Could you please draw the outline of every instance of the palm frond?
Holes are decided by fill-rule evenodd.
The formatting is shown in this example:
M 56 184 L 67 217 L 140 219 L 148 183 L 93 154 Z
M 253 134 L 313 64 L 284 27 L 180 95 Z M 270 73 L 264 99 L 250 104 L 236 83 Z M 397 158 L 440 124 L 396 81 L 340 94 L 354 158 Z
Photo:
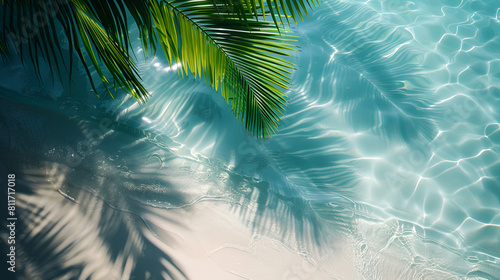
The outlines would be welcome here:
M 238 118 L 245 122 L 246 128 L 255 135 L 265 137 L 274 133 L 278 126 L 278 122 L 286 101 L 285 96 L 279 89 L 286 89 L 289 82 L 288 75 L 293 64 L 281 58 L 290 55 L 286 53 L 296 48 L 290 43 L 294 39 L 288 35 L 281 35 L 271 23 L 249 18 L 245 21 L 240 20 L 232 14 L 227 12 L 221 12 L 221 6 L 213 6 L 211 1 L 206 0 L 182 1 L 176 1 L 157 3 L 152 9 L 161 44 L 170 64 L 180 63 L 181 74 L 186 76 L 190 73 L 196 78 L 204 78 L 214 89 L 219 90 Z
M 48 63 L 52 72 L 61 76 L 62 67 L 66 68 L 71 80 L 74 60 L 71 53 L 76 52 L 89 78 L 92 87 L 96 93 L 98 92 L 93 81 L 91 66 L 86 62 L 85 54 L 81 48 L 82 44 L 88 57 L 108 92 L 112 95 L 107 85 L 112 82 L 108 78 L 111 74 L 114 89 L 121 88 L 129 92 L 140 101 L 145 101 L 148 94 L 141 82 L 135 64 L 129 55 L 126 47 L 127 37 L 123 37 L 123 42 L 117 39 L 119 33 L 126 34 L 126 30 L 120 29 L 123 24 L 115 24 L 113 29 L 109 23 L 103 24 L 101 19 L 95 15 L 101 15 L 95 11 L 98 1 L 60 0 L 43 1 L 25 0 L 19 1 L 5 0 L 3 4 L 3 32 L 0 39 L 11 49 L 18 51 L 22 61 L 30 60 L 39 74 L 40 68 L 40 57 Z M 68 56 L 63 55 L 62 38 L 67 40 L 70 47 L 70 52 Z M 117 17 L 112 14 L 107 14 L 107 18 L 117 18 L 118 22 L 123 21 L 125 17 Z M 63 28 L 65 38 L 57 32 Z M 106 68 L 100 66 L 101 61 Z M 64 63 L 69 59 L 69 63 Z
M 264 1 L 250 0 L 233 1 L 223 0 L 145 0 L 141 1 L 125 0 L 100 1 L 96 0 L 53 0 L 47 1 L 25 0 L 4 0 L 2 6 L 4 15 L 2 25 L 4 31 L 0 36 L 0 52 L 5 55 L 12 49 L 19 51 L 22 61 L 31 61 L 39 73 L 41 58 L 49 63 L 52 73 L 57 73 L 62 80 L 62 73 L 67 72 L 71 82 L 74 61 L 72 53 L 76 53 L 90 81 L 92 87 L 98 95 L 93 76 L 94 69 L 109 95 L 113 96 L 111 89 L 121 88 L 130 93 L 139 101 L 145 102 L 149 94 L 142 83 L 136 66 L 129 53 L 130 41 L 127 18 L 131 18 L 137 23 L 140 38 L 146 57 L 156 53 L 156 46 L 159 42 L 170 64 L 179 63 L 181 76 L 192 74 L 196 79 L 203 77 L 215 90 L 219 90 L 236 115 L 251 133 L 264 138 L 275 133 L 286 102 L 284 91 L 288 85 L 290 72 L 294 65 L 285 59 L 297 48 L 293 45 L 293 37 L 284 33 L 288 30 L 278 28 L 277 18 L 283 24 L 282 17 L 296 19 L 306 13 L 305 4 L 314 4 L 313 0 L 267 0 L 266 5 Z M 69 45 L 69 56 L 64 55 L 61 43 L 65 38 Z M 262 20 L 266 13 L 271 13 L 274 23 Z M 43 24 L 33 24 L 25 20 L 32 18 Z
M 285 22 L 290 26 L 290 17 L 296 24 L 299 17 L 303 21 L 305 16 L 308 16 L 307 7 L 310 8 L 319 4 L 319 0 L 242 0 L 211 0 L 215 4 L 221 4 L 229 11 L 241 18 L 245 20 L 249 18 L 266 20 L 266 15 L 271 15 L 272 20 L 278 29 L 280 25 L 285 27 Z
M 113 77 L 113 81 L 128 91 L 135 97 L 145 101 L 144 98 L 147 94 L 147 92 L 143 85 L 137 79 L 138 73 L 135 67 L 129 68 L 131 66 L 135 66 L 133 61 L 125 52 L 124 48 L 111 39 L 99 24 L 88 15 L 89 13 L 79 7 L 72 6 L 76 17 L 76 23 L 80 37 L 90 58 L 105 86 L 108 81 L 100 68 L 96 55 L 94 53 L 94 48 L 106 67 Z M 107 87 L 106 88 L 111 95 L 111 93 Z M 137 89 L 139 94 L 135 93 Z M 128 83 L 132 80 L 132 84 Z

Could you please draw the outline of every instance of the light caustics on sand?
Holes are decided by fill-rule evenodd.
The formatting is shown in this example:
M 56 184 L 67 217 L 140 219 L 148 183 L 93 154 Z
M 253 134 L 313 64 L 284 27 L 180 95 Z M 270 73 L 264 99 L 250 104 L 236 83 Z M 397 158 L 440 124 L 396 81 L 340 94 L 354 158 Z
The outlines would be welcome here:
M 265 143 L 250 136 L 232 114 L 222 98 L 203 83 L 177 77 L 177 70 L 160 57 L 138 64 L 145 83 L 152 96 L 147 105 L 139 105 L 128 97 L 98 100 L 86 91 L 84 82 L 70 95 L 58 85 L 18 84 L 13 80 L 32 80 L 32 74 L 19 65 L 1 65 L 0 147 L 17 169 L 23 192 L 18 198 L 25 228 L 18 260 L 29 265 L 25 272 L 32 279 L 55 279 L 64 277 L 138 279 L 495 279 L 500 277 L 500 118 L 496 111 L 500 106 L 500 4 L 495 1 L 325 1 L 297 29 L 301 50 L 295 58 L 298 69 L 293 73 L 288 106 L 278 134 Z M 133 50 L 141 57 L 140 42 L 134 42 Z

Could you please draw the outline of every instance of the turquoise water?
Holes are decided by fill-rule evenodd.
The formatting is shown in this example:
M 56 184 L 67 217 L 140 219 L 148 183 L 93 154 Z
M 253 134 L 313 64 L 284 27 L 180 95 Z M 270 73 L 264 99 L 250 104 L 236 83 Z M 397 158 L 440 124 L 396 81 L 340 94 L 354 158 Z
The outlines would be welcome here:
M 495 108 L 500 108 L 500 1 L 331 1 L 322 2 L 306 22 L 292 28 L 299 36 L 300 50 L 294 59 L 298 67 L 293 74 L 288 106 L 277 135 L 265 142 L 249 136 L 220 96 L 203 83 L 181 78 L 161 57 L 143 62 L 139 42 L 134 43 L 144 83 L 153 96 L 146 105 L 140 105 L 123 94 L 115 100 L 94 97 L 82 75 L 71 93 L 57 82 L 37 85 L 30 70 L 24 70 L 18 62 L 0 67 L 1 106 L 0 137 L 4 170 L 16 172 L 21 187 L 18 207 L 23 221 L 20 263 L 27 264 L 24 273 L 44 279 L 80 275 L 100 280 L 104 276 L 143 279 L 181 278 L 201 279 L 500 279 L 500 116 Z

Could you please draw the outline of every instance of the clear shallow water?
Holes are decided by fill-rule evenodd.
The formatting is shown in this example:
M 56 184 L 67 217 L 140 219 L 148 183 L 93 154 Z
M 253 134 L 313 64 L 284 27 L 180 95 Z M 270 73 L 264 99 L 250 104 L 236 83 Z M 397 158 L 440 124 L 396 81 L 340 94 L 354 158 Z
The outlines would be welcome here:
M 99 99 L 86 92 L 83 78 L 71 95 L 60 85 L 15 82 L 34 77 L 18 65 L 2 66 L 2 123 L 0 137 L 5 169 L 17 172 L 23 190 L 19 197 L 25 232 L 20 263 L 27 263 L 26 274 L 41 280 L 69 275 L 89 275 L 99 280 L 102 275 L 142 279 L 174 278 L 213 279 L 500 279 L 500 126 L 498 113 L 500 93 L 500 4 L 496 1 L 325 1 L 297 31 L 301 50 L 296 57 L 297 71 L 293 74 L 287 110 L 278 134 L 267 142 L 256 140 L 245 132 L 220 96 L 201 83 L 181 78 L 160 57 L 139 65 L 145 84 L 154 96 L 142 107 L 126 97 L 117 100 Z M 140 55 L 139 41 L 133 49 Z M 50 263 L 43 256 L 52 256 Z

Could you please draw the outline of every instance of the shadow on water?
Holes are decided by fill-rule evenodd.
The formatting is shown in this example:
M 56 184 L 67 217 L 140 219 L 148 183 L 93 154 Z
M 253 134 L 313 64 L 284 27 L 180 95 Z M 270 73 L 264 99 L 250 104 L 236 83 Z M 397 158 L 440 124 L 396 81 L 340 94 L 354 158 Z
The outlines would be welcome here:
M 266 235 L 313 250 L 316 246 L 332 240 L 331 228 L 323 226 L 325 220 L 339 231 L 348 230 L 348 215 L 331 205 L 332 200 L 349 207 L 350 201 L 341 195 L 329 193 L 328 188 L 336 177 L 339 187 L 353 176 L 330 165 L 336 161 L 345 161 L 346 157 L 336 153 L 311 155 L 301 154 L 300 149 L 309 150 L 308 137 L 292 135 L 296 148 L 285 145 L 290 138 L 277 139 L 269 143 L 271 153 L 261 143 L 250 147 L 254 149 L 250 157 L 235 145 L 237 165 L 230 166 L 223 162 L 198 156 L 192 156 L 193 152 L 167 136 L 143 129 L 142 124 L 130 117 L 124 120 L 129 123 L 115 122 L 116 116 L 97 107 L 89 107 L 77 102 L 66 106 L 64 102 L 41 99 L 19 94 L 10 90 L 2 89 L 0 98 L 5 107 L 1 111 L 0 122 L 5 124 L 0 130 L 0 140 L 3 164 L 19 178 L 18 199 L 21 235 L 19 251 L 21 267 L 19 273 L 31 279 L 43 279 L 84 276 L 91 278 L 109 274 L 116 278 L 145 279 L 188 278 L 168 251 L 158 246 L 157 240 L 167 245 L 175 241 L 165 234 L 158 236 L 144 217 L 151 214 L 150 207 L 167 210 L 181 208 L 209 199 L 229 203 L 236 214 L 258 234 Z M 208 128 L 224 114 L 210 96 L 200 93 L 182 100 L 180 114 L 197 111 L 194 119 L 190 113 L 190 123 L 184 122 L 185 127 L 196 127 L 198 121 L 206 123 Z M 167 215 L 161 217 L 165 225 L 184 226 Z M 325 171 L 314 171 L 314 162 L 333 168 Z M 283 149 L 294 149 L 298 154 L 284 154 Z M 332 175 L 316 176 L 323 172 Z
M 302 71 L 300 76 L 293 79 L 298 85 L 309 84 L 307 97 L 325 102 L 325 98 L 332 101 L 355 132 L 368 132 L 383 136 L 386 141 L 415 145 L 432 140 L 438 131 L 435 122 L 440 113 L 430 107 L 434 97 L 427 84 L 425 73 L 420 65 L 424 55 L 408 43 L 413 39 L 412 34 L 402 28 L 395 28 L 384 23 L 379 14 L 358 4 L 349 4 L 334 0 L 315 13 L 314 26 L 305 26 L 312 33 L 317 33 L 321 30 L 328 30 L 320 36 L 303 36 L 302 49 L 307 50 L 299 64 L 303 68 L 309 67 L 308 71 Z
M 137 139 L 132 137 L 122 137 L 122 142 L 112 145 L 106 137 L 110 129 L 100 132 L 99 121 L 87 121 L 84 126 L 96 132 L 90 140 L 82 127 L 82 118 L 75 118 L 63 110 L 57 112 L 43 106 L 52 103 L 41 100 L 34 100 L 27 96 L 20 97 L 7 90 L 2 90 L 2 109 L 0 118 L 5 125 L 0 132 L 3 173 L 15 173 L 17 178 L 16 201 L 18 220 L 17 240 L 18 268 L 17 279 L 57 279 L 62 278 L 107 279 L 182 279 L 187 277 L 173 259 L 144 235 L 147 226 L 141 217 L 147 210 L 144 205 L 130 197 L 137 196 L 122 185 L 148 185 L 144 180 L 131 178 L 124 161 L 113 165 L 114 157 L 122 147 Z M 167 196 L 177 203 L 184 203 L 182 194 L 172 195 Z M 154 190 L 145 187 L 140 194 L 147 200 Z M 169 239 L 164 237 L 162 241 L 168 243 Z M 24 103 L 15 101 L 20 98 Z

